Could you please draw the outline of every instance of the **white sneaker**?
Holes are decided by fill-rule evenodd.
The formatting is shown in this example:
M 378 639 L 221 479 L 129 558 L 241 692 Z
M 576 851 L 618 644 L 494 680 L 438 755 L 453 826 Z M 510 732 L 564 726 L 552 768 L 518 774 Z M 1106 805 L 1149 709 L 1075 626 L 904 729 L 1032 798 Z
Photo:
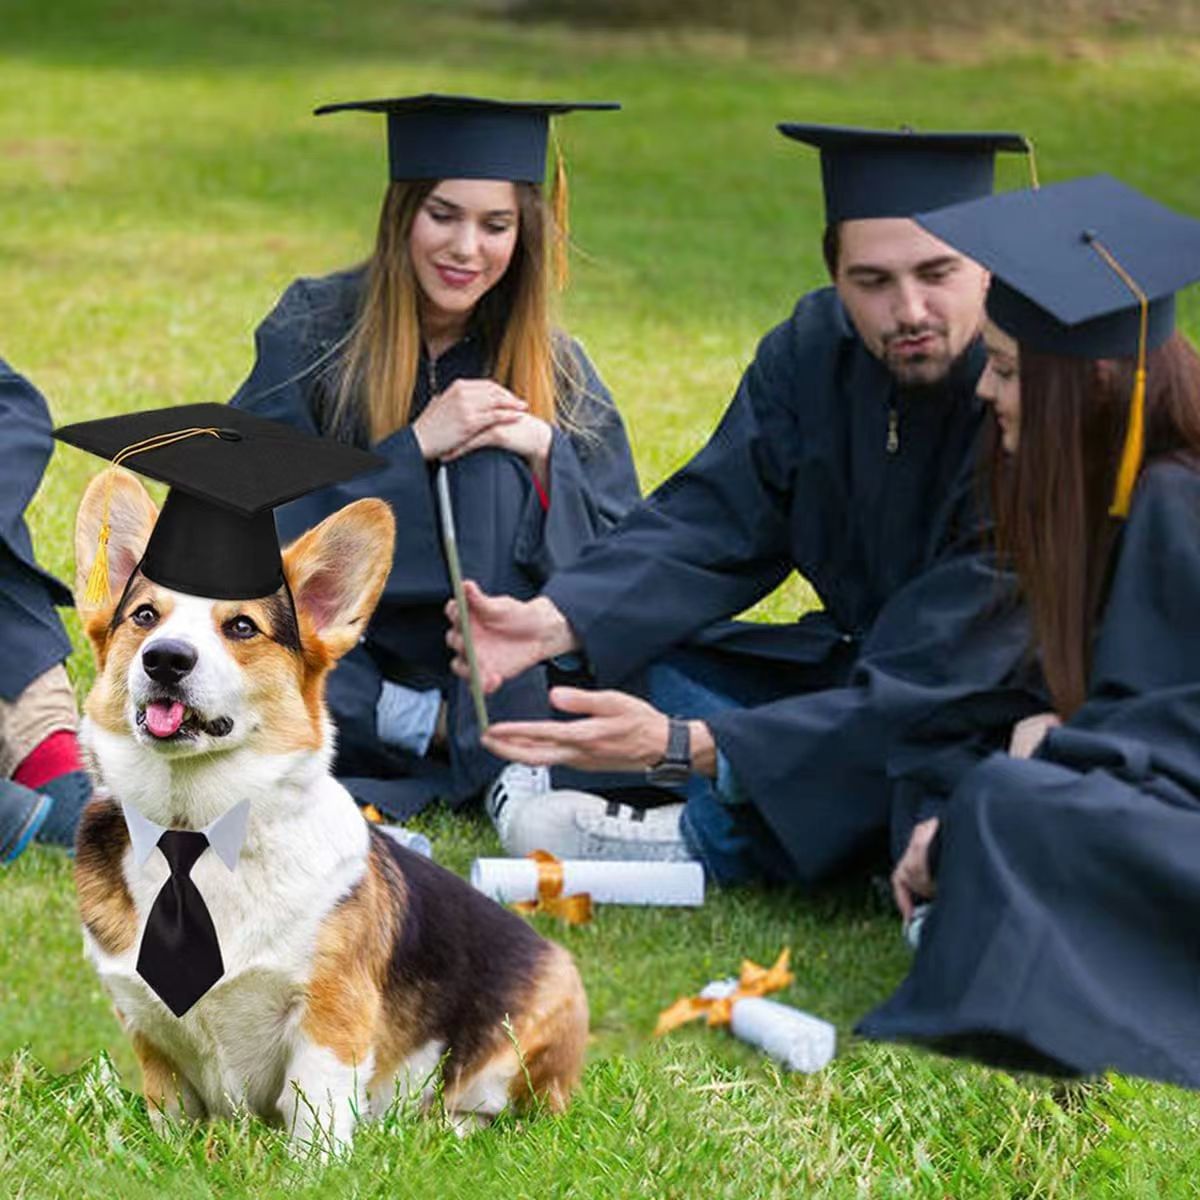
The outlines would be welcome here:
M 694 859 L 682 836 L 680 821 L 685 805 L 681 802 L 648 809 L 643 809 L 597 798 L 593 805 L 579 808 L 576 814 L 576 824 L 580 833 L 579 857 L 587 859 L 689 862 Z
M 561 858 L 576 858 L 580 857 L 581 837 L 576 818 L 579 810 L 604 805 L 603 799 L 585 792 L 551 787 L 549 768 L 513 763 L 503 770 L 485 796 L 484 807 L 498 834 L 505 853 L 513 857 L 523 857 L 535 850 L 545 850 Z
M 507 855 L 519 857 L 541 848 L 563 859 L 688 861 L 694 858 L 683 841 L 680 825 L 683 803 L 642 810 L 583 791 L 551 788 L 548 768 L 511 764 L 498 776 L 485 797 L 485 807 Z

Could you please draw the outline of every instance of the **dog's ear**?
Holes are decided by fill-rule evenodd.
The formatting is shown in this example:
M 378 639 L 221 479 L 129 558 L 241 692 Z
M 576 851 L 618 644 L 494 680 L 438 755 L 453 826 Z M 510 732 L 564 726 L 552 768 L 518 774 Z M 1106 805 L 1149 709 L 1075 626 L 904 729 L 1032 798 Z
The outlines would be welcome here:
M 120 595 L 142 556 L 158 516 L 158 510 L 140 481 L 128 471 L 112 467 L 91 480 L 84 494 L 77 513 L 75 531 L 75 599 L 80 610 L 102 611 L 110 607 Z M 89 577 L 101 552 L 106 552 L 108 597 L 89 601 L 86 595 Z M 106 523 L 108 528 L 107 547 L 101 545 L 101 530 Z
M 388 503 L 378 499 L 362 499 L 344 507 L 298 538 L 283 553 L 284 571 L 296 605 L 303 641 L 315 634 L 332 658 L 339 658 L 356 644 L 366 628 L 390 572 L 394 550 L 395 521 Z

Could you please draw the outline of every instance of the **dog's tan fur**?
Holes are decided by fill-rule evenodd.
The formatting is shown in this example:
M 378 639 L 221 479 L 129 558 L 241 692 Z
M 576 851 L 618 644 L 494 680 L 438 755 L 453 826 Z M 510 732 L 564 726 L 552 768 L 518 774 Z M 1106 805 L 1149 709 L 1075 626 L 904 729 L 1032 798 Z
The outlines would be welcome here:
M 587 1034 L 587 1004 L 578 973 L 567 952 L 533 937 L 518 918 L 497 911 L 452 876 L 391 847 L 375 833 L 363 843 L 356 879 L 346 891 L 313 896 L 313 935 L 301 967 L 279 966 L 295 975 L 297 1046 L 288 1078 L 333 1095 L 348 1073 L 366 1073 L 366 1094 L 373 1107 L 386 1106 L 388 1088 L 450 1047 L 444 1104 L 450 1112 L 489 1117 L 510 1101 L 522 1105 L 537 1097 L 555 1112 L 564 1107 L 579 1080 Z M 256 718 L 237 753 L 272 762 L 330 754 L 323 694 L 328 672 L 361 637 L 389 574 L 395 522 L 382 501 L 365 500 L 346 506 L 284 551 L 284 571 L 294 602 L 299 649 L 283 635 L 292 615 L 279 599 L 208 602 L 213 636 L 219 638 L 235 616 L 248 616 L 264 635 L 220 642 L 244 686 L 238 698 Z M 190 1012 L 172 1026 L 130 970 L 152 890 L 132 860 L 128 831 L 116 803 L 102 796 L 89 807 L 80 828 L 75 874 L 81 915 L 98 965 L 134 1002 L 119 1005 L 142 1068 L 147 1102 L 163 1112 L 212 1113 L 221 1106 L 190 1063 L 206 1044 L 189 1033 Z M 100 669 L 87 705 L 102 785 L 112 744 L 134 756 L 129 681 L 148 638 L 183 602 L 178 595 L 137 575 L 122 598 L 158 514 L 141 484 L 126 472 L 93 481 L 85 493 L 77 522 L 77 589 L 81 602 L 105 506 L 112 531 L 107 548 L 111 597 L 98 607 L 80 609 Z M 444 919 L 470 942 L 472 924 L 494 922 L 511 961 L 487 962 L 483 945 L 466 946 L 453 978 L 438 976 L 435 925 Z M 253 799 L 246 850 L 231 883 L 213 866 L 202 887 L 244 886 L 257 879 L 253 845 L 271 844 L 272 828 L 257 825 Z M 312 803 L 328 804 L 341 838 L 360 843 L 350 797 L 325 776 Z M 234 971 L 197 1003 L 209 1029 L 220 1027 L 239 983 Z M 204 758 L 183 758 L 177 769 L 190 787 L 202 791 Z M 471 1025 L 459 1045 L 441 1010 L 461 1011 Z M 157 626 L 145 629 L 129 618 L 144 604 L 158 613 Z M 188 791 L 169 801 L 173 821 L 187 821 Z M 260 1102 L 262 1116 L 287 1119 L 286 1089 L 276 1108 Z M 270 889 L 259 897 L 264 921 L 273 915 Z M 456 913 L 481 902 L 489 905 L 464 922 Z M 499 1014 L 503 1007 L 521 1058 Z M 247 1047 L 237 1046 L 239 1064 L 245 1069 Z M 462 987 L 482 989 L 478 997 L 463 996 Z M 301 807 L 292 820 L 310 821 Z

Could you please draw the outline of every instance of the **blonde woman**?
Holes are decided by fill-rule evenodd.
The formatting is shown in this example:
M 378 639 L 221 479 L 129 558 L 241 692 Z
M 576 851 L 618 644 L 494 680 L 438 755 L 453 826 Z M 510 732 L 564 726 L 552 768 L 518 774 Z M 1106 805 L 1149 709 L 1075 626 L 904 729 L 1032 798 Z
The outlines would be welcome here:
M 300 499 L 278 512 L 281 536 L 295 536 L 356 495 L 378 495 L 392 503 L 398 522 L 395 564 L 384 595 L 360 646 L 331 677 L 328 699 L 339 730 L 337 771 L 358 798 L 401 820 L 435 798 L 461 804 L 498 778 L 503 764 L 481 748 L 467 688 L 450 674 L 442 608 L 450 592 L 432 484 L 435 468 L 447 462 L 464 571 L 503 592 L 534 596 L 550 572 L 613 524 L 640 496 L 622 419 L 582 348 L 550 322 L 550 293 L 563 276 L 566 226 L 565 177 L 558 157 L 551 200 L 542 189 L 550 116 L 574 108 L 608 108 L 614 105 L 527 104 L 431 95 L 326 106 L 317 113 L 356 109 L 386 113 L 391 172 L 374 250 L 365 264 L 327 277 L 295 281 L 256 333 L 257 362 L 231 403 L 314 432 L 370 448 L 389 462 L 380 473 Z M 494 716 L 548 714 L 545 672 L 539 667 L 517 678 L 489 703 Z M 506 789 L 548 789 L 546 771 L 514 767 L 491 799 L 502 807 Z

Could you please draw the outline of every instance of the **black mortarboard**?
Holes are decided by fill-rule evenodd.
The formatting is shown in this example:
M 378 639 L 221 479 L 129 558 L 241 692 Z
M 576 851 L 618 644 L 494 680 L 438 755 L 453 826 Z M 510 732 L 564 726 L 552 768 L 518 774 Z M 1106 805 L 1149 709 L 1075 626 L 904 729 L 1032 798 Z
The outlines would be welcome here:
M 893 131 L 783 122 L 777 127 L 785 136 L 814 146 L 820 150 L 827 223 L 866 218 L 901 217 L 991 194 L 994 180 L 994 156 L 998 151 L 1029 152 L 1027 139 L 1012 132 L 946 132 L 918 133 L 908 129 Z
M 1174 292 L 1200 278 L 1200 221 L 1178 214 L 1106 174 L 1026 190 L 1014 191 L 916 217 L 921 226 L 990 270 L 993 276 L 987 307 L 994 322 L 1027 348 L 1042 352 L 1090 358 L 1127 357 L 1138 353 L 1140 298 L 1100 251 L 1105 249 L 1148 299 L 1147 348 L 1162 344 L 1174 329 Z
M 414 96 L 327 104 L 315 109 L 315 116 L 354 109 L 387 114 L 390 178 L 399 181 L 419 179 L 499 179 L 541 184 L 545 175 L 546 153 L 550 116 L 577 110 L 615 110 L 621 105 L 611 102 L 547 102 L 507 101 L 433 93 Z
M 916 217 L 924 228 L 989 269 L 993 277 L 987 301 L 989 317 L 1024 348 L 1039 352 L 1086 358 L 1137 357 L 1137 367 L 1124 446 L 1110 513 L 1125 516 L 1143 455 L 1146 351 L 1165 342 L 1174 329 L 1174 293 L 1200 278 L 1200 222 L 1168 209 L 1108 175 L 1099 175 L 1026 191 L 1014 191 Z
M 330 439 L 316 437 L 224 404 L 204 403 L 127 414 L 69 425 L 55 431 L 56 438 L 169 485 L 169 490 L 139 567 L 153 582 L 193 595 L 223 599 L 250 599 L 274 593 L 284 582 L 273 508 L 309 492 L 383 466 L 384 459 Z

